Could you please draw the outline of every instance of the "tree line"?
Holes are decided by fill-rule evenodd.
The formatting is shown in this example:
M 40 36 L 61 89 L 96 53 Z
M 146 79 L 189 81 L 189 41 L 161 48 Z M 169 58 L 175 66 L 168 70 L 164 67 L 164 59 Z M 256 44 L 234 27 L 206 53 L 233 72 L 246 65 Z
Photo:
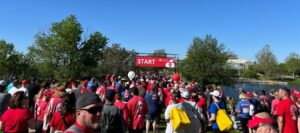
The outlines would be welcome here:
M 41 79 L 67 79 L 71 77 L 79 79 L 84 77 L 99 76 L 106 74 L 115 74 L 126 75 L 129 70 L 134 70 L 134 57 L 137 53 L 133 50 L 129 50 L 121 46 L 121 44 L 114 44 L 108 45 L 109 38 L 105 36 L 100 32 L 94 32 L 84 36 L 84 30 L 75 15 L 71 15 L 60 21 L 52 23 L 48 31 L 36 33 L 33 44 L 28 49 L 28 53 L 24 54 L 16 50 L 13 44 L 0 39 L 0 74 L 4 79 L 10 75 L 16 75 L 22 78 L 28 78 L 35 77 Z M 293 77 L 300 74 L 300 56 L 296 53 L 291 53 L 286 59 L 284 63 L 279 64 L 269 45 L 265 45 L 256 55 L 256 60 L 247 70 L 243 70 L 241 74 L 238 74 L 238 71 L 227 63 L 228 59 L 238 58 L 236 54 L 226 48 L 223 43 L 219 43 L 217 39 L 210 35 L 208 35 L 203 38 L 198 37 L 194 37 L 184 59 L 179 62 L 179 71 L 185 80 L 192 80 L 204 84 L 210 84 L 229 85 L 233 83 L 235 78 L 241 77 L 269 79 L 286 75 L 293 75 Z M 167 53 L 154 53 L 153 56 L 160 56 L 165 57 Z M 144 70 L 163 70 L 155 68 L 150 69 L 148 68 Z

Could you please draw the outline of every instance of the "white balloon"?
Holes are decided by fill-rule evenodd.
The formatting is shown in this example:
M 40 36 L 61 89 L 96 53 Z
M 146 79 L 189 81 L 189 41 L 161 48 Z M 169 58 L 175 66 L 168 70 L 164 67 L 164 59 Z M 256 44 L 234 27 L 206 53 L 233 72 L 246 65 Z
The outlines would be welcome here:
M 128 73 L 128 77 L 131 81 L 135 76 L 135 73 L 133 71 L 129 71 Z

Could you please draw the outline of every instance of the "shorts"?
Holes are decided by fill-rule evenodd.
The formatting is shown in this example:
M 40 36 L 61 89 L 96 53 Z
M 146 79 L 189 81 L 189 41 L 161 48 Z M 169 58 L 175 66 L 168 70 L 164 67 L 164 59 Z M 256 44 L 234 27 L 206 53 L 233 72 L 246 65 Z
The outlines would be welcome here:
M 158 122 L 160 119 L 160 112 L 159 114 L 157 110 L 156 112 L 147 114 L 146 116 L 146 120 Z

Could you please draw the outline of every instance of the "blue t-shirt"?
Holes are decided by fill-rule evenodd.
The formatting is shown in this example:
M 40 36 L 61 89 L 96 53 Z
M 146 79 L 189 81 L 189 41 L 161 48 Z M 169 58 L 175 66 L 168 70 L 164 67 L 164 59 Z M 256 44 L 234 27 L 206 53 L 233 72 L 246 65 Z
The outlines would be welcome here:
M 151 93 L 147 93 L 145 97 L 145 101 L 147 102 L 148 108 L 148 114 L 150 114 L 157 113 L 160 101 L 160 97 L 159 97 L 158 93 L 157 93 L 149 92 Z
M 251 103 L 247 100 L 241 100 L 243 101 L 239 101 L 237 105 L 238 111 L 240 112 L 239 117 L 242 118 L 250 118 L 250 113 L 249 115 L 250 109 L 250 107 Z
M 10 84 L 9 82 L 9 85 L 7 87 L 7 92 L 8 92 L 12 89 L 13 85 L 12 81 Z
M 211 104 L 210 107 L 209 112 L 210 114 L 214 114 L 217 115 L 218 108 L 217 107 L 215 102 Z M 212 121 L 212 129 L 214 130 L 218 130 L 219 128 L 215 120 L 213 123 Z M 221 101 L 217 102 L 217 103 L 220 109 L 225 109 L 225 104 L 222 102 Z

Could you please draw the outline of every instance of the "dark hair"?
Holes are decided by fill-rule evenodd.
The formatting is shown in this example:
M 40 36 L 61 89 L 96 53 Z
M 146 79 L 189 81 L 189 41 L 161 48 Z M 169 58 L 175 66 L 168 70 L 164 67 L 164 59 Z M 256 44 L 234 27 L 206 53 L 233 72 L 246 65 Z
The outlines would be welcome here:
M 5 88 L 5 86 L 0 85 L 0 92 L 4 92 Z
M 23 91 L 19 91 L 15 93 L 14 94 L 11 98 L 10 100 L 9 107 L 13 109 L 19 108 L 23 108 L 22 103 L 23 100 L 28 98 L 26 97 L 24 92 Z
M 41 88 L 46 89 L 50 88 L 50 83 L 47 81 L 43 81 L 41 85 L 40 86 Z
M 291 93 L 289 89 L 285 87 L 281 87 L 283 88 L 280 88 L 280 90 L 285 91 L 287 94 L 287 96 L 290 96 L 290 92 Z
M 74 112 L 75 110 L 75 108 L 76 98 L 74 93 L 64 93 L 63 97 L 62 97 L 63 99 L 60 114 L 61 112 L 61 116 L 63 117 L 69 112 Z
M 138 96 L 139 94 L 138 88 L 137 87 L 133 87 L 132 86 L 131 91 L 133 94 L 133 95 Z
M 261 90 L 261 95 L 266 95 L 266 91 L 265 90 Z
M 175 90 L 172 94 L 172 97 L 174 98 L 173 101 L 174 99 L 177 103 L 178 101 L 181 97 L 180 92 L 176 91 Z

